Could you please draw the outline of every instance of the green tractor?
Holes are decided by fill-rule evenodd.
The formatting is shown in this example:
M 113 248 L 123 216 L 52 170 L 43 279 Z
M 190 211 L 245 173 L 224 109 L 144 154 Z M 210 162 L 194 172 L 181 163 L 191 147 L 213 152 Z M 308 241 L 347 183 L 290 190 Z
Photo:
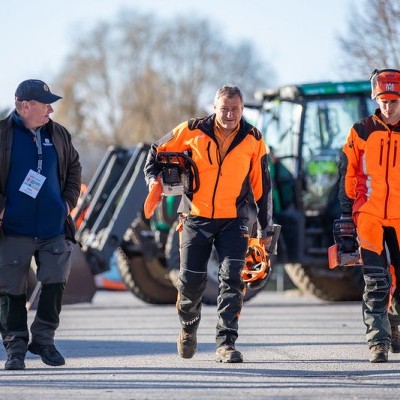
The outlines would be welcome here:
M 338 156 L 353 123 L 373 112 L 376 104 L 370 98 L 370 81 L 354 81 L 352 82 L 329 82 L 295 85 L 260 91 L 255 94 L 259 103 L 248 108 L 257 111 L 253 121 L 263 133 L 267 144 L 271 147 L 271 173 L 274 179 L 275 222 L 282 226 L 281 239 L 278 254 L 278 262 L 284 265 L 285 270 L 295 285 L 304 292 L 329 301 L 345 301 L 361 299 L 364 283 L 361 269 L 356 267 L 330 270 L 328 266 L 327 248 L 333 243 L 332 228 L 333 220 L 340 217 L 338 197 Z

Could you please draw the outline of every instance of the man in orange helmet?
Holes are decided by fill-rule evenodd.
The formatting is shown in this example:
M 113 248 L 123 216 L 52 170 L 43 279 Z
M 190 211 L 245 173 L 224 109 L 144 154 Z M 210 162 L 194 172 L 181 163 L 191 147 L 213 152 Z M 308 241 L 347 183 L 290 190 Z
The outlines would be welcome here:
M 372 115 L 355 123 L 352 127 L 342 151 L 339 170 L 340 176 L 340 185 L 339 196 L 343 220 L 351 220 L 355 223 L 360 244 L 361 257 L 364 265 L 364 275 L 365 285 L 363 297 L 363 319 L 366 326 L 366 339 L 370 352 L 370 363 L 387 362 L 389 348 L 392 353 L 400 353 L 400 289 L 391 290 L 400 279 L 400 123 L 400 70 L 386 69 L 374 71 L 371 76 L 372 99 L 376 100 L 379 106 Z

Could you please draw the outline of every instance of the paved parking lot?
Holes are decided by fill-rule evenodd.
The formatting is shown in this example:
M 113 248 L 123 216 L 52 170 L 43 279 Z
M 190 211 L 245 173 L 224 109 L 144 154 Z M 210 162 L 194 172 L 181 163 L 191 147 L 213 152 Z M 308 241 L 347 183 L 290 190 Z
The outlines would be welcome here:
M 36 356 L 28 355 L 26 361 L 27 368 L 23 371 L 0 371 L 0 399 L 58 400 L 65 399 L 118 399 L 143 400 L 148 399 L 197 400 L 306 399 L 396 399 L 400 392 L 400 355 L 390 355 L 390 362 L 386 364 L 369 364 L 367 347 L 364 341 L 364 327 L 361 320 L 360 303 L 326 303 L 314 298 L 302 296 L 295 291 L 262 293 L 245 303 L 240 322 L 240 334 L 237 347 L 244 355 L 244 364 L 222 364 L 214 361 L 216 312 L 214 306 L 204 306 L 202 319 L 198 334 L 198 351 L 192 360 L 180 359 L 176 351 L 176 338 L 178 331 L 178 320 L 174 306 L 156 306 L 143 303 L 128 292 L 112 292 L 98 291 L 91 304 L 79 304 L 64 306 L 56 344 L 68 361 L 64 367 L 48 367 Z M 3 351 L 0 361 L 4 364 L 5 359 Z

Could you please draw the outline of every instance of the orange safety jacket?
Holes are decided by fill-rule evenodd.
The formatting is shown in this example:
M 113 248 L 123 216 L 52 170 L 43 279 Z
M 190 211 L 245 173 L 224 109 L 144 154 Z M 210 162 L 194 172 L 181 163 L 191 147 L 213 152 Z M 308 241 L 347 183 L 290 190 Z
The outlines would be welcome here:
M 382 121 L 380 109 L 376 109 L 373 115 L 361 120 L 352 126 L 345 144 L 342 150 L 339 168 L 340 178 L 339 198 L 341 205 L 342 214 L 355 216 L 360 212 L 370 214 L 383 219 L 391 219 L 400 218 L 400 125 L 389 126 Z
M 223 160 L 221 159 L 217 140 L 214 133 L 215 113 L 202 119 L 192 119 L 182 123 L 151 146 L 144 170 L 147 184 L 158 176 L 160 170 L 156 162 L 156 155 L 160 152 L 179 152 L 190 151 L 192 159 L 198 168 L 199 176 L 199 189 L 184 201 L 188 209 L 180 210 L 185 213 L 210 219 L 217 218 L 248 218 L 248 202 L 249 196 L 252 192 L 257 208 L 258 232 L 259 237 L 264 237 L 273 230 L 272 213 L 272 192 L 265 143 L 260 132 L 242 118 L 239 130 L 229 148 Z

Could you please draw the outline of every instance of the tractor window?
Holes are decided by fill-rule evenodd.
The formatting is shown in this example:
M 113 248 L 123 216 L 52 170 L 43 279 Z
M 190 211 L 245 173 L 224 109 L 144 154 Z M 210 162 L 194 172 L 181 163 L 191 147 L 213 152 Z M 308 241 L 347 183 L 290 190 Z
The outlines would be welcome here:
M 297 169 L 296 167 L 298 151 L 298 145 L 302 107 L 298 104 L 290 102 L 280 101 L 268 103 L 268 108 L 263 110 L 261 131 L 263 132 L 266 143 L 274 149 L 274 154 L 284 166 L 293 176 L 297 176 Z
M 306 183 L 304 201 L 306 209 L 320 210 L 325 208 L 327 203 L 327 198 L 337 182 L 337 166 L 340 149 L 343 147 L 350 129 L 353 124 L 361 118 L 360 111 L 360 102 L 358 97 L 348 97 L 340 99 L 327 99 L 310 101 L 306 103 L 306 108 L 304 124 L 303 143 L 303 163 Z
M 359 110 L 359 103 L 358 99 L 350 98 L 349 99 L 327 100 L 308 102 L 305 116 L 304 129 L 304 142 L 303 155 L 305 159 L 309 159 L 322 152 L 327 152 L 341 149 L 344 144 L 351 127 L 360 117 Z

